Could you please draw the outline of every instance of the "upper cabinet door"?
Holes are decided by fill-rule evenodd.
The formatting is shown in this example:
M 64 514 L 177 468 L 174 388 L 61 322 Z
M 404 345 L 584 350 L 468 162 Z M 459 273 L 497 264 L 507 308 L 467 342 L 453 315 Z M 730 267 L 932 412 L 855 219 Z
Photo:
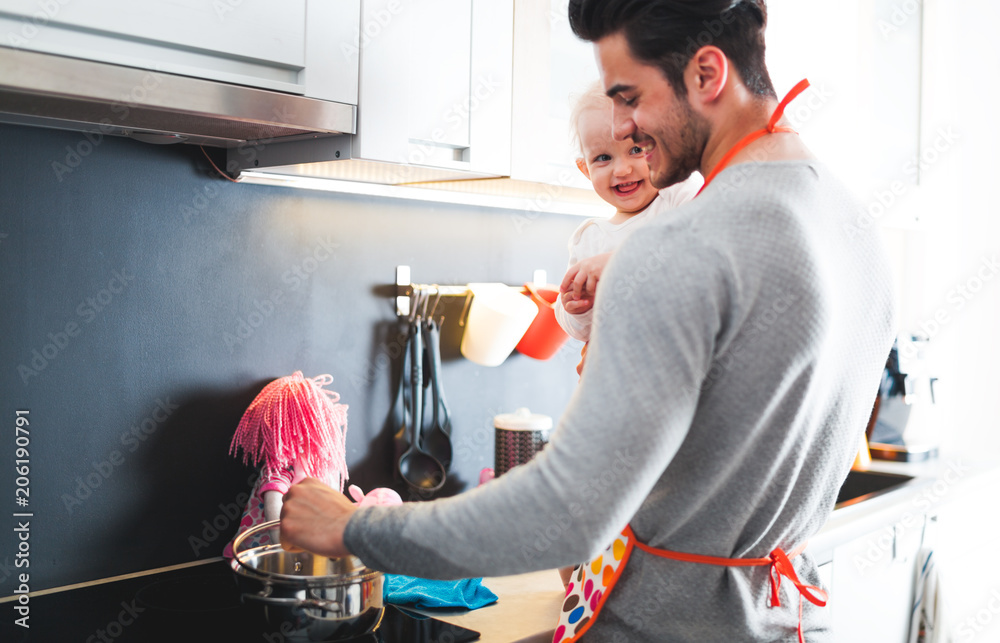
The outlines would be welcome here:
M 399 44 L 405 44 L 407 51 L 398 61 L 409 61 L 407 72 L 406 106 L 409 138 L 412 143 L 438 145 L 458 150 L 469 148 L 469 113 L 467 107 L 470 91 L 472 44 L 472 0 L 422 0 L 407 11 L 406 37 Z
M 360 0 L 284 0 L 279 5 L 268 0 L 142 0 L 84 0 L 43 3 L 32 0 L 0 0 L 0 33 L 8 34 L 2 45 L 261 88 L 356 104 L 357 84 L 357 47 L 351 48 L 358 38 Z
M 364 159 L 397 163 L 406 166 L 423 166 L 505 175 L 509 170 L 510 94 L 513 18 L 513 0 L 364 0 L 362 6 L 362 44 L 358 126 L 358 156 Z
M 361 32 L 360 27 L 361 0 L 306 0 L 305 45 L 305 67 L 298 73 L 298 81 L 307 97 L 354 105 L 358 104 Z M 275 3 L 269 3 L 273 9 Z
M 590 190 L 593 186 L 576 167 L 575 160 L 580 154 L 570 122 L 570 117 L 575 99 L 599 78 L 592 45 L 582 41 L 573 34 L 568 23 L 568 0 L 516 0 L 515 7 L 513 108 L 511 178 Z

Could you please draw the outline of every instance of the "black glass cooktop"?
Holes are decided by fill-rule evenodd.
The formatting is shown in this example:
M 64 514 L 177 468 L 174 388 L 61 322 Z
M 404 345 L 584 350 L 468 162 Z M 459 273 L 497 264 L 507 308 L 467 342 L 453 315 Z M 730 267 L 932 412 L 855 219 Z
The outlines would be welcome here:
M 0 604 L 7 616 L 0 621 L 0 642 L 61 643 L 65 642 L 96 643 L 221 642 L 292 643 L 279 628 L 269 627 L 264 620 L 262 606 L 242 602 L 235 575 L 226 561 L 218 562 L 35 597 L 30 600 L 30 626 L 27 630 L 13 623 L 16 616 L 12 603 Z M 376 632 L 341 641 L 345 643 L 462 643 L 478 640 L 479 633 L 432 618 L 428 618 L 389 605 Z

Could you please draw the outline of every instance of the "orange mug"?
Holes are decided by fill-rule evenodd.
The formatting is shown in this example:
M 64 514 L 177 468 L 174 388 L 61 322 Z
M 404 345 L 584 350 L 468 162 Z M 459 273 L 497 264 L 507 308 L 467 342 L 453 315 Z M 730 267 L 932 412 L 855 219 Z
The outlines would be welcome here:
M 555 316 L 554 305 L 560 294 L 558 288 L 554 286 L 537 286 L 531 283 L 526 283 L 521 293 L 531 298 L 538 308 L 538 313 L 525 333 L 516 346 L 517 350 L 521 353 L 538 360 L 546 360 L 552 357 L 562 346 L 569 337 L 558 323 Z

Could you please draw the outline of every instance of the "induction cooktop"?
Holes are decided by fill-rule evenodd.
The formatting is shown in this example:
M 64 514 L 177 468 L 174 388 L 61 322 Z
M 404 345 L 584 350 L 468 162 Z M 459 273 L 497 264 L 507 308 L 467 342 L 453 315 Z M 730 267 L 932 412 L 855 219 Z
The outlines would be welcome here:
M 8 618 L 0 619 L 0 640 L 9 642 L 60 643 L 157 643 L 162 642 L 189 643 L 292 643 L 281 631 L 264 623 L 262 606 L 243 603 L 234 573 L 225 560 L 34 597 L 30 601 L 30 629 L 14 625 L 14 612 L 12 603 L 0 604 L 0 613 L 7 612 Z M 388 604 L 376 632 L 349 639 L 341 639 L 342 643 L 462 643 L 479 640 L 479 633 Z

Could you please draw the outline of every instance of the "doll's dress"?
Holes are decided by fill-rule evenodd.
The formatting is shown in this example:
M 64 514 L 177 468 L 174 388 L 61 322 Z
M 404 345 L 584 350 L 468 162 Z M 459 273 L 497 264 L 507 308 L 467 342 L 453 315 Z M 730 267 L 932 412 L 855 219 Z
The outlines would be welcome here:
M 264 506 L 264 493 L 271 490 L 276 491 L 283 495 L 288 491 L 295 475 L 293 469 L 289 467 L 278 471 L 269 471 L 262 469 L 261 474 L 256 481 L 242 514 L 240 523 L 237 533 L 224 549 L 223 556 L 230 559 L 234 556 L 233 543 L 240 534 L 253 527 L 266 521 Z M 261 546 L 271 544 L 272 540 L 268 529 L 257 536 L 251 546 Z

